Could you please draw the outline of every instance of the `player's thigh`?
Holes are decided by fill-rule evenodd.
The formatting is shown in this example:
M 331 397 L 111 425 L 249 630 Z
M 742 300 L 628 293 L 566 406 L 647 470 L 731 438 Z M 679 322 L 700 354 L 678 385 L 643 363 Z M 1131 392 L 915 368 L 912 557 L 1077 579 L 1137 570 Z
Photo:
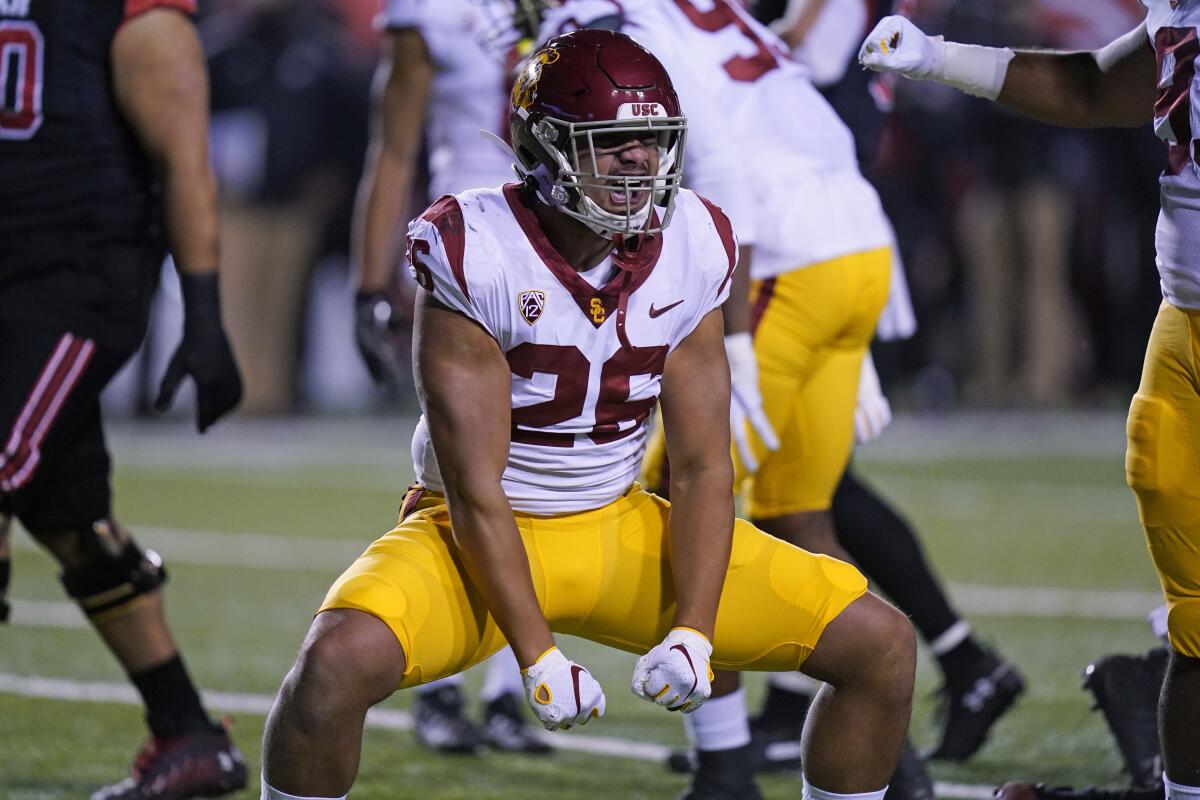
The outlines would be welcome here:
M 866 591 L 866 580 L 853 566 L 828 557 L 811 554 L 770 536 L 742 520 L 735 521 L 731 558 L 722 591 L 714 638 L 714 667 L 777 671 L 797 669 L 812 651 L 826 626 L 851 602 Z M 657 644 L 672 627 L 675 610 L 675 587 L 670 562 L 669 503 L 638 490 L 627 497 L 609 524 L 601 528 L 597 553 L 589 553 L 599 566 L 599 585 L 579 586 L 587 594 L 589 607 L 576 626 L 568 630 L 556 623 L 555 629 L 640 654 Z M 547 617 L 553 616 L 555 590 L 552 580 L 553 566 L 548 559 L 542 566 L 547 577 Z
M 6 506 L 35 533 L 50 525 L 89 523 L 107 513 L 109 460 L 101 428 L 99 398 L 104 387 L 129 356 L 129 351 L 113 349 L 63 330 L 4 320 L 0 325 L 0 373 L 5 377 L 0 383 L 0 494 L 4 494 Z
M 404 675 L 399 688 L 407 688 L 454 674 L 480 662 L 504 646 L 504 639 L 489 612 L 486 601 L 466 577 L 453 537 L 445 504 L 412 513 L 391 531 L 376 540 L 331 586 L 319 610 L 352 609 L 378 617 L 392 632 L 403 650 L 405 661 Z
M 1200 314 L 1190 314 L 1163 303 L 1150 336 L 1140 387 L 1130 406 L 1127 427 L 1126 473 L 1128 482 L 1135 493 L 1148 545 L 1169 604 L 1168 629 L 1172 644 L 1183 654 L 1200 658 L 1200 390 Z
M 780 433 L 780 449 L 765 461 L 753 479 L 748 508 L 749 515 L 756 520 L 829 509 L 834 491 L 849 459 L 853 444 L 853 419 L 859 374 L 866 346 L 858 349 L 827 349 L 820 354 L 818 365 L 792 399 L 791 415 Z

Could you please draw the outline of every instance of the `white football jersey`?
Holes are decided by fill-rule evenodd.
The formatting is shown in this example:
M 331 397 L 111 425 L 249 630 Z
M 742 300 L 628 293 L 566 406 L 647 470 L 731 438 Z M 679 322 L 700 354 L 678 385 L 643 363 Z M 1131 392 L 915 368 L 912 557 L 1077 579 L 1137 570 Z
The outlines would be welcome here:
M 435 71 L 427 112 L 426 132 L 429 154 L 430 196 L 435 197 L 484 186 L 496 186 L 514 178 L 511 158 L 493 143 L 480 138 L 480 129 L 499 134 L 507 130 L 508 97 L 503 58 L 486 44 L 487 25 L 478 0 L 389 0 L 380 22 L 385 29 L 414 28 L 420 32 L 427 46 Z
M 671 76 L 689 124 L 685 169 L 687 184 L 726 208 L 742 243 L 755 245 L 752 276 L 765 278 L 838 257 L 892 244 L 891 231 L 875 191 L 859 172 L 852 134 L 808 79 L 805 68 L 790 58 L 785 44 L 731 0 L 586 0 L 567 0 L 544 19 L 542 40 L 579 27 L 609 27 L 630 35 L 659 58 Z
M 1148 13 L 1146 23 L 1148 35 L 1157 57 L 1159 83 L 1154 112 L 1154 127 L 1157 135 L 1168 143 L 1168 164 L 1160 179 L 1162 205 L 1156 231 L 1156 259 L 1164 298 L 1175 307 L 1200 311 L 1200 168 L 1195 140 L 1200 133 L 1200 80 L 1197 75 L 1197 57 L 1200 53 L 1200 0 L 1144 0 Z
M 615 275 L 597 289 L 567 264 L 547 240 L 517 183 L 500 188 L 477 190 L 442 198 L 409 226 L 409 257 L 416 280 L 438 301 L 477 322 L 496 340 L 511 369 L 512 432 L 503 488 L 514 510 L 541 515 L 582 511 L 602 506 L 621 496 L 638 476 L 647 437 L 645 422 L 655 404 L 667 355 L 727 298 L 737 255 L 731 225 L 720 209 L 690 191 L 680 191 L 669 229 L 647 240 L 639 252 L 615 256 Z M 418 483 L 436 491 L 443 488 L 427 429 L 422 420 L 414 434 L 412 450 Z

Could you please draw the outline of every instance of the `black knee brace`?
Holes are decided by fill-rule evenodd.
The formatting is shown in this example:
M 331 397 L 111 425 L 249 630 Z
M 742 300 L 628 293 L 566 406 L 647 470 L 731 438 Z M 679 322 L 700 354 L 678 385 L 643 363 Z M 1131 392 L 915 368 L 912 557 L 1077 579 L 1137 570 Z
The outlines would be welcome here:
M 60 578 L 64 588 L 94 623 L 117 615 L 128 609 L 139 597 L 155 590 L 165 583 L 167 575 L 161 559 L 153 550 L 142 550 L 130 536 L 112 519 L 100 519 L 87 528 L 76 531 L 85 561 L 83 565 L 64 569 Z

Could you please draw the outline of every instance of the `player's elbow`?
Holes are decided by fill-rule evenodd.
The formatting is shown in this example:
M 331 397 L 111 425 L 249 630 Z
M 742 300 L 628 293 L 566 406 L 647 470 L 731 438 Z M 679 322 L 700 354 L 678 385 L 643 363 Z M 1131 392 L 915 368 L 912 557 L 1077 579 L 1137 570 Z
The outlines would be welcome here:
M 671 455 L 671 497 L 676 498 L 689 493 L 706 494 L 710 493 L 729 494 L 732 498 L 732 490 L 734 479 L 734 471 L 729 451 L 725 449 L 715 450 L 692 457 L 677 458 Z

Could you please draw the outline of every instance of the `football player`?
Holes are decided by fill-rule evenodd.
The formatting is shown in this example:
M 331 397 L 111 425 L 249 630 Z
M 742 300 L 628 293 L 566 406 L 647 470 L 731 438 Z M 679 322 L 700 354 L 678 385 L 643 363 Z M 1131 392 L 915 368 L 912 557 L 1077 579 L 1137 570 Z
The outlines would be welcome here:
M 589 671 L 557 649 L 552 632 L 570 633 L 639 654 L 632 681 L 633 693 L 668 709 L 694 713 L 710 694 L 710 663 L 723 669 L 803 670 L 829 683 L 814 703 L 805 740 L 806 797 L 829 800 L 852 794 L 870 800 L 881 799 L 901 746 L 910 708 L 916 646 L 905 616 L 868 592 L 865 579 L 850 565 L 802 550 L 734 519 L 728 422 L 729 384 L 721 313 L 738 253 L 730 224 L 718 207 L 680 186 L 686 122 L 670 79 L 656 58 L 621 34 L 587 30 L 554 39 L 534 53 L 512 87 L 510 136 L 521 183 L 444 197 L 409 226 L 408 253 L 418 284 L 414 370 L 425 413 L 413 439 L 418 484 L 405 501 L 399 526 L 373 544 L 331 587 L 269 717 L 264 743 L 263 798 L 342 797 L 354 783 L 366 710 L 393 692 L 461 671 L 510 642 L 523 669 L 527 701 L 547 729 L 569 728 L 603 715 L 606 696 Z M 660 397 L 672 462 L 672 505 L 635 484 L 646 438 L 645 420 Z
M 1159 728 L 1165 767 L 1166 798 L 1200 800 L 1200 751 L 1194 734 L 1200 727 L 1200 525 L 1200 392 L 1196 354 L 1200 344 L 1200 182 L 1193 133 L 1200 124 L 1194 104 L 1200 86 L 1195 61 L 1200 52 L 1200 0 L 1142 0 L 1148 12 L 1144 24 L 1095 52 L 1033 52 L 966 45 L 928 36 L 906 19 L 889 16 L 870 33 L 860 51 L 860 60 L 867 68 L 943 83 L 1050 124 L 1078 127 L 1137 126 L 1152 121 L 1157 134 L 1167 142 L 1167 165 L 1160 179 L 1162 206 L 1155 240 L 1163 299 L 1149 340 L 1140 387 L 1129 408 L 1126 475 L 1137 501 L 1147 543 L 1168 603 L 1168 638 L 1172 650 L 1160 699 Z
M 396 331 L 405 313 L 394 307 L 390 290 L 395 286 L 396 236 L 410 200 L 423 140 L 428 144 L 431 195 L 435 197 L 477 187 L 497 186 L 513 177 L 511 162 L 501 151 L 480 140 L 480 130 L 500 131 L 508 112 L 504 67 L 499 56 L 486 46 L 484 17 L 478 4 L 467 0 L 445 0 L 436 4 L 412 0 L 390 0 L 380 20 L 387 30 L 387 51 L 377 72 L 372 133 L 354 221 L 354 260 L 357 264 L 356 339 L 365 362 L 377 383 L 395 388 L 399 383 Z M 518 667 L 510 648 L 504 648 L 488 665 L 483 689 L 484 721 L 480 730 L 464 713 L 459 675 L 421 686 L 415 702 L 415 734 L 430 749 L 452 753 L 476 753 L 485 742 L 503 751 L 545 753 L 550 750 L 526 721 L 521 708 L 522 686 Z
M 916 532 L 888 501 L 857 475 L 852 462 L 838 484 L 831 506 L 839 543 L 876 585 L 909 616 L 935 656 L 945 679 L 941 693 L 945 705 L 941 735 L 927 756 L 934 759 L 966 760 L 982 746 L 991 728 L 1022 692 L 1023 681 L 1016 668 L 980 643 L 965 620 L 957 613 L 926 559 Z M 756 17 L 778 31 L 809 71 L 812 82 L 820 87 L 839 80 L 856 54 L 866 19 L 866 4 L 859 0 L 793 0 L 775 5 L 773 21 L 771 3 L 756 4 Z M 787 674 L 771 676 L 769 691 L 760 714 L 752 720 L 751 729 L 761 769 L 786 769 L 795 765 L 796 735 L 812 689 Z M 869 354 L 864 358 L 855 413 L 855 438 L 860 445 L 878 436 L 891 421 L 891 412 Z M 895 253 L 889 299 L 876 327 L 876 338 L 887 341 L 911 338 L 917 328 L 899 252 Z M 860 161 L 871 161 L 884 114 L 859 108 L 849 103 Z M 825 95 L 840 113 L 839 100 L 849 92 L 864 92 L 867 76 L 851 75 L 846 84 Z
M 197 390 L 197 428 L 202 432 L 238 403 L 242 384 L 221 323 L 218 289 L 218 225 L 213 177 L 208 162 L 208 87 L 204 57 L 192 22 L 193 0 L 42 0 L 0 4 L 0 46 L 4 90 L 0 97 L 0 405 L 0 599 L 8 579 L 7 532 L 13 517 L 61 564 L 61 581 L 142 695 L 150 734 L 128 778 L 93 795 L 101 800 L 218 796 L 246 785 L 247 768 L 224 728 L 206 714 L 164 619 L 161 588 L 167 576 L 157 555 L 140 547 L 111 512 L 109 457 L 100 412 L 100 392 L 141 344 L 165 255 L 169 250 L 179 271 L 185 312 L 183 337 L 163 379 L 156 406 L 165 410 L 185 376 L 193 376 Z

